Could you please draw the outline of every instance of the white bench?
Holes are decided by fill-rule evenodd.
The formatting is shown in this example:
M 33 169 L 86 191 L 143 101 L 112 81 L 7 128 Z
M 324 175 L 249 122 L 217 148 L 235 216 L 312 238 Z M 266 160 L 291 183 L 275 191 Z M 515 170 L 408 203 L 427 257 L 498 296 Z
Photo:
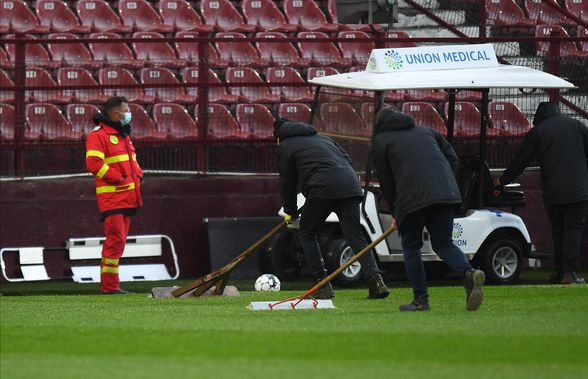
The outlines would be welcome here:
M 175 249 L 172 241 L 167 235 L 141 235 L 137 236 L 128 236 L 119 271 L 120 281 L 138 281 L 175 280 L 179 275 L 179 268 Z M 0 252 L 0 259 L 2 266 L 2 272 L 6 280 L 13 282 L 44 280 L 50 280 L 44 265 L 43 253 L 44 247 L 35 247 L 33 248 L 3 248 Z M 66 246 L 70 262 L 84 260 L 97 260 L 96 264 L 86 265 L 70 265 L 73 281 L 77 282 L 92 283 L 100 281 L 100 264 L 102 245 L 105 240 L 105 237 L 91 237 L 89 238 L 71 238 L 66 241 Z M 173 277 L 164 263 L 125 264 L 124 258 L 150 258 L 163 257 L 163 240 L 169 243 L 175 269 Z M 17 251 L 19 255 L 20 268 L 23 274 L 23 278 L 11 278 L 7 276 L 4 258 L 4 252 L 13 252 Z

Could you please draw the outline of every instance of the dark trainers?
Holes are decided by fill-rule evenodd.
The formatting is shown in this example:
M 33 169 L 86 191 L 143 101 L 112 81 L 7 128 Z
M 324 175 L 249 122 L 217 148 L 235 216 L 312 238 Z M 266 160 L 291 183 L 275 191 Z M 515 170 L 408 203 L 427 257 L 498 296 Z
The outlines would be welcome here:
M 570 273 L 565 273 L 559 283 L 562 284 L 585 284 L 586 282 L 584 278 L 578 277 L 576 273 L 574 272 L 568 272 Z
M 389 296 L 389 290 L 386 286 L 383 280 L 381 275 L 378 273 L 368 279 L 369 290 L 368 297 L 372 299 L 383 299 Z
M 408 304 L 404 304 L 400 305 L 399 310 L 402 311 L 427 311 L 429 310 L 429 306 L 428 299 L 426 296 L 420 296 L 422 297 L 414 298 L 412 302 Z
M 122 290 L 124 289 L 120 289 L 116 290 L 107 292 L 101 292 L 101 294 L 106 295 L 122 295 L 133 294 L 133 292 Z
M 335 296 L 334 292 L 330 283 L 326 283 L 325 285 L 320 288 L 314 293 L 315 294 L 310 295 L 316 299 L 331 299 L 335 297 Z
M 483 298 L 483 286 L 485 279 L 485 274 L 482 270 L 470 269 L 466 271 L 464 282 L 464 286 L 466 290 L 466 309 L 469 311 L 474 311 L 478 309 L 481 305 Z

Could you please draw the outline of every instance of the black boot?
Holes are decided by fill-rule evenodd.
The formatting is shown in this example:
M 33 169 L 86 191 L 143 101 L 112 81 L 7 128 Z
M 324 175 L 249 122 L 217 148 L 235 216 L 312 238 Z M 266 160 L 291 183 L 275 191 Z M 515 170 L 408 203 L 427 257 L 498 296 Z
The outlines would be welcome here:
M 368 297 L 372 299 L 383 299 L 389 296 L 389 290 L 386 286 L 382 278 L 381 274 L 377 273 L 368 279 L 369 291 Z
M 483 286 L 485 279 L 485 274 L 483 271 L 474 269 L 468 269 L 465 274 L 464 281 L 464 286 L 466 290 L 466 309 L 469 311 L 474 311 L 478 309 L 481 305 L 483 298 Z
M 411 303 L 407 304 L 400 305 L 399 310 L 402 311 L 428 311 L 429 309 L 428 296 L 426 295 L 425 295 L 414 298 Z
M 330 283 L 328 282 L 320 288 L 314 293 L 315 294 L 310 295 L 316 299 L 331 299 L 335 297 L 335 295 L 332 287 Z

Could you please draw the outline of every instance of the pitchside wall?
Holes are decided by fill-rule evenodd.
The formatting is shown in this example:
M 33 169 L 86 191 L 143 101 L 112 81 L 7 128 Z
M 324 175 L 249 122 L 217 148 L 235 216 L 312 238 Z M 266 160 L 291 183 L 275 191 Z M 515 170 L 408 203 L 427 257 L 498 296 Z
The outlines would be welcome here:
M 202 218 L 225 217 L 254 217 L 275 216 L 280 203 L 277 178 L 212 178 L 147 176 L 143 188 L 145 206 L 134 219 L 131 228 L 130 234 L 166 234 L 173 239 L 178 254 L 182 277 L 194 277 L 207 273 L 210 268 L 207 231 Z M 76 178 L 59 180 L 40 180 L 20 182 L 0 182 L 0 247 L 25 247 L 30 246 L 61 247 L 67 238 L 99 236 L 103 233 L 95 202 L 93 178 Z M 518 211 L 523 218 L 539 251 L 551 251 L 551 240 L 549 226 L 542 203 L 538 172 L 527 172 L 519 179 L 527 197 L 527 207 Z M 583 263 L 586 268 L 588 261 L 588 227 L 584 234 L 583 249 Z

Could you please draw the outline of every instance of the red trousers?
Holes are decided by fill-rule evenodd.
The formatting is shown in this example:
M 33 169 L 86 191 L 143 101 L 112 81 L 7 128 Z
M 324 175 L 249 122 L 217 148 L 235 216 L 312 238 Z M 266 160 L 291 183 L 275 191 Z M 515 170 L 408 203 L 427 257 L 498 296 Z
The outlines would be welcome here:
M 120 214 L 114 214 L 106 217 L 104 221 L 104 226 L 106 239 L 103 245 L 101 265 L 101 292 L 110 292 L 120 289 L 119 278 L 119 260 L 123 254 L 124 249 L 130 225 L 131 216 Z

